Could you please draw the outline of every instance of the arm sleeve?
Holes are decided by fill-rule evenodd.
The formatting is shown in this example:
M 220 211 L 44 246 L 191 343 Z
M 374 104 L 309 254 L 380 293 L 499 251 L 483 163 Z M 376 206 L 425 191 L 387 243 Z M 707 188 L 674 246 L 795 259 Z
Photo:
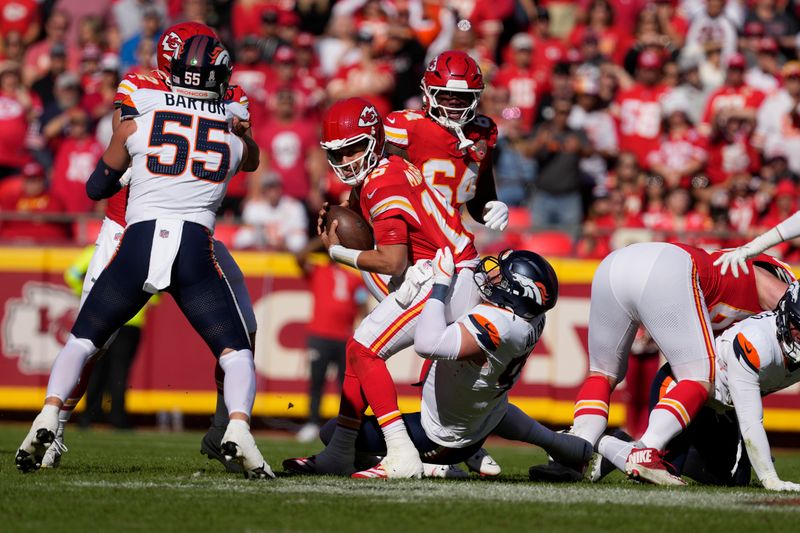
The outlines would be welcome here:
M 800 211 L 796 212 L 796 213 L 777 225 L 776 227 L 780 234 L 783 240 L 790 240 L 800 236 Z
M 763 424 L 763 408 L 757 374 L 739 358 L 728 365 L 729 387 L 740 429 L 751 463 L 760 481 L 768 478 L 777 476 L 771 457 L 770 447 Z
M 96 201 L 110 197 L 117 193 L 121 188 L 119 181 L 125 170 L 120 171 L 112 168 L 106 165 L 102 158 L 98 162 L 96 168 L 89 178 L 86 183 L 86 191 L 89 198 Z
M 414 344 L 415 350 L 422 358 L 436 360 L 454 360 L 458 358 L 461 345 L 461 324 L 457 322 L 447 326 L 445 318 L 445 303 L 438 298 L 428 298 L 418 321 L 415 333 Z

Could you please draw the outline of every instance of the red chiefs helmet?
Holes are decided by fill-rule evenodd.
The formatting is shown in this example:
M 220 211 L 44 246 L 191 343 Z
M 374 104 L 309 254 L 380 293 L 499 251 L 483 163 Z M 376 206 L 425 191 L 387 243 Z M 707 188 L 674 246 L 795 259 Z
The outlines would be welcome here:
M 216 33 L 209 27 L 203 24 L 194 22 L 183 22 L 174 25 L 164 31 L 158 42 L 157 49 L 157 69 L 169 76 L 171 68 L 171 61 L 177 49 L 191 37 L 198 35 L 204 35 L 212 38 L 218 40 Z
M 474 119 L 479 101 L 484 88 L 482 72 L 476 61 L 463 51 L 446 51 L 436 56 L 429 64 L 423 77 L 421 87 L 424 93 L 425 105 L 428 115 L 436 121 L 447 127 L 462 127 Z
M 326 150 L 329 164 L 341 181 L 350 186 L 358 186 L 378 164 L 383 155 L 384 145 L 384 132 L 382 120 L 373 104 L 362 98 L 355 97 L 341 100 L 335 103 L 328 109 L 323 118 L 321 146 Z

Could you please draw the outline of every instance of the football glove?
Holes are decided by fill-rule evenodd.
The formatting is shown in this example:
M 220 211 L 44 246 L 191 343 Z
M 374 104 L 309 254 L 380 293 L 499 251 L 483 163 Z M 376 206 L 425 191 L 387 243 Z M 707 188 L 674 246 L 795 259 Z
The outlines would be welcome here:
M 438 250 L 433 261 L 433 276 L 434 284 L 439 284 L 447 286 L 450 286 L 455 272 L 455 268 L 454 259 L 450 248 L 446 247 Z
M 488 229 L 498 231 L 504 231 L 508 225 L 509 215 L 508 206 L 502 202 L 494 200 L 486 203 L 484 210 L 484 224 Z
M 413 265 L 409 267 L 406 271 L 403 282 L 395 292 L 395 299 L 401 307 L 406 308 L 411 304 L 418 294 L 423 286 L 431 279 L 433 273 L 430 260 L 419 260 Z
M 784 481 L 775 476 L 762 480 L 762 484 L 765 489 L 775 491 L 800 491 L 800 484 L 788 481 Z

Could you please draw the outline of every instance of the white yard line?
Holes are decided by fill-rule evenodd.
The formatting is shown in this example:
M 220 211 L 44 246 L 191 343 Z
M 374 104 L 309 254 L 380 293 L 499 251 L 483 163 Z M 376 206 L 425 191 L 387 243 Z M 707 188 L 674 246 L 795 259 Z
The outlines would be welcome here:
M 69 481 L 64 484 L 76 487 L 134 490 L 168 489 L 182 491 L 229 492 L 256 494 L 274 493 L 281 494 L 314 495 L 386 499 L 398 503 L 413 503 L 421 501 L 475 501 L 543 503 L 551 504 L 580 503 L 645 507 L 712 509 L 745 512 L 763 512 L 766 508 L 773 512 L 800 512 L 800 497 L 789 494 L 768 494 L 746 490 L 704 490 L 700 488 L 664 489 L 653 487 L 615 487 L 604 485 L 580 485 L 558 486 L 537 484 L 485 482 L 439 482 L 435 481 L 365 482 L 327 478 L 286 478 L 270 481 L 249 481 L 234 479 L 204 479 L 200 476 L 184 481 L 118 481 Z

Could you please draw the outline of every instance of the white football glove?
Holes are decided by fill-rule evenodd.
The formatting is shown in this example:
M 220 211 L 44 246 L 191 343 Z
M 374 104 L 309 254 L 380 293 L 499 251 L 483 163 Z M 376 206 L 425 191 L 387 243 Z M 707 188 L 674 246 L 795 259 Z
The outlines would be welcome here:
M 776 476 L 762 480 L 762 485 L 765 489 L 773 491 L 800 491 L 800 484 L 788 481 L 783 481 Z
M 455 272 L 455 268 L 454 259 L 450 248 L 446 247 L 437 251 L 433 261 L 433 276 L 434 284 L 440 284 L 450 286 Z
M 720 273 L 725 275 L 729 267 L 732 275 L 738 279 L 740 267 L 744 274 L 749 274 L 749 270 L 746 264 L 746 260 L 760 253 L 752 251 L 749 243 L 723 254 L 714 261 L 713 266 L 721 266 Z
M 484 209 L 484 224 L 488 229 L 498 231 L 504 231 L 508 225 L 509 215 L 508 206 L 504 203 L 496 200 L 487 202 Z
M 395 300 L 401 307 L 406 308 L 411 304 L 418 294 L 423 286 L 432 278 L 433 274 L 432 265 L 430 260 L 420 260 L 406 270 L 403 282 L 395 292 Z
M 724 275 L 730 266 L 733 277 L 738 278 L 738 270 L 740 267 L 745 274 L 750 274 L 745 261 L 784 241 L 778 227 L 774 227 L 744 245 L 723 254 L 712 264 L 721 266 L 720 274 Z

